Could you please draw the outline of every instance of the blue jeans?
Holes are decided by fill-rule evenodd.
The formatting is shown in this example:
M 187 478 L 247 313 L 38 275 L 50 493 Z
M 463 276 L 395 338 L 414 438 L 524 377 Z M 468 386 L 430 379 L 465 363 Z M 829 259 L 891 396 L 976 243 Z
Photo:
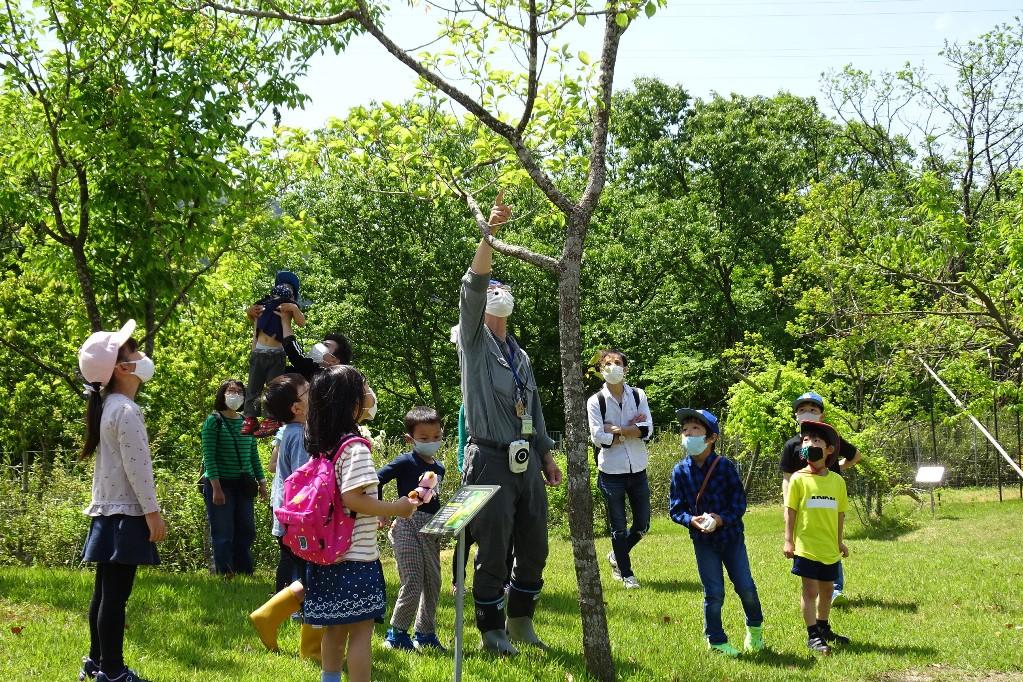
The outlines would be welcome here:
M 204 487 L 204 496 L 210 527 L 215 569 L 216 574 L 244 573 L 249 575 L 255 570 L 251 551 L 256 535 L 254 513 L 254 499 L 241 494 L 237 489 L 235 482 L 222 480 L 221 485 L 225 499 L 224 505 L 214 505 L 212 501 L 212 484 L 207 482 Z
M 747 626 L 754 627 L 762 626 L 763 620 L 761 606 L 749 564 L 744 538 L 740 537 L 724 546 L 717 547 L 701 542 L 694 542 L 695 553 L 698 571 L 704 590 L 704 612 L 705 634 L 710 644 L 720 644 L 728 641 L 721 620 L 721 611 L 725 592 L 723 568 L 726 570 L 745 612 Z
M 834 590 L 837 592 L 842 592 L 844 587 L 844 573 L 843 566 L 841 560 L 838 563 L 838 573 L 836 578 L 834 582 Z
M 611 532 L 612 546 L 620 574 L 624 578 L 633 575 L 631 564 L 630 551 L 649 530 L 651 513 L 650 492 L 646 470 L 637 473 L 621 474 L 608 474 L 598 471 L 598 486 L 602 493 L 606 503 L 608 523 Z M 633 518 L 631 528 L 627 527 L 626 498 L 631 508 Z

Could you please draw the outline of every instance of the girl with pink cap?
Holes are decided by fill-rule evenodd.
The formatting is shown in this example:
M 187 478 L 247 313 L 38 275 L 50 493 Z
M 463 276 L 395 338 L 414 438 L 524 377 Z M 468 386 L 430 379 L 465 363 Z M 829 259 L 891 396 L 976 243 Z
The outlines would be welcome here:
M 95 679 L 99 682 L 146 682 L 124 664 L 123 655 L 125 612 L 138 566 L 160 563 L 155 544 L 166 537 L 166 529 L 156 497 L 150 449 L 142 413 L 134 398 L 143 383 L 154 375 L 154 362 L 140 352 L 132 335 L 136 322 L 130 319 L 118 332 L 94 332 L 79 350 L 79 367 L 86 382 L 87 410 L 82 458 L 96 454 L 91 503 L 84 511 L 92 519 L 82 556 L 83 561 L 96 563 L 95 587 L 89 610 L 90 652 L 83 662 L 79 680 Z

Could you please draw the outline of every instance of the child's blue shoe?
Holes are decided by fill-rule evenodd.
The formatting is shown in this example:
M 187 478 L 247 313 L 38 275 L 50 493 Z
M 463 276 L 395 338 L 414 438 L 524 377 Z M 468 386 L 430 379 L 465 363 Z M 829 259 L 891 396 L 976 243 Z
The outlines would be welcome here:
M 79 682 L 85 682 L 94 678 L 100 671 L 99 665 L 88 656 L 82 658 L 82 667 L 78 677 Z
M 415 649 L 412 640 L 407 631 L 392 627 L 388 629 L 384 642 L 384 647 L 388 649 L 414 651 Z
M 417 632 L 414 636 L 413 643 L 414 646 L 417 650 L 432 649 L 442 653 L 447 651 L 442 645 L 435 633 L 421 633 Z
M 94 678 L 96 682 L 149 682 L 138 676 L 136 672 L 126 667 L 125 667 L 119 675 L 115 676 L 110 676 L 100 670 Z

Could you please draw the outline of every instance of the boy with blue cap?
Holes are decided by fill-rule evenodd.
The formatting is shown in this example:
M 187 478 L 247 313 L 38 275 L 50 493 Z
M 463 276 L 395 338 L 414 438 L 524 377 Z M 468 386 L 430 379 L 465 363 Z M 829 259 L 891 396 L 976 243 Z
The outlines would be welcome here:
M 734 658 L 741 653 L 729 643 L 721 622 L 721 610 L 724 598 L 724 568 L 727 572 L 745 612 L 747 628 L 744 647 L 748 653 L 764 649 L 762 608 L 752 576 L 744 538 L 743 516 L 746 510 L 746 495 L 737 470 L 733 463 L 714 452 L 719 435 L 718 419 L 706 409 L 681 408 L 675 412 L 681 424 L 685 457 L 674 467 L 671 479 L 669 513 L 674 521 L 688 528 L 693 542 L 698 571 L 704 591 L 704 611 L 705 633 L 710 650 Z
M 803 469 L 808 465 L 802 454 L 802 435 L 798 434 L 785 443 L 781 454 L 779 467 L 783 475 L 782 493 L 784 499 L 787 494 L 790 479 L 794 473 Z M 814 392 L 805 392 L 793 401 L 792 406 L 795 419 L 798 425 L 808 421 L 824 422 L 825 401 L 822 396 Z M 839 446 L 832 457 L 827 460 L 828 469 L 841 477 L 842 473 L 854 467 L 862 457 L 855 446 L 838 436 Z M 832 604 L 837 607 L 848 603 L 843 593 L 845 583 L 844 568 L 839 560 L 832 596 Z M 840 460 L 838 452 L 843 455 Z

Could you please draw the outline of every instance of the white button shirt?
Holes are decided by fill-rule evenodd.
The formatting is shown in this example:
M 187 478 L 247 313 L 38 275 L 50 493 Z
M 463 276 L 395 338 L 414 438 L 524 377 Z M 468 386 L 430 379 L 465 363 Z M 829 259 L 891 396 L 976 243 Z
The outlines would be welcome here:
M 648 455 L 646 441 L 653 435 L 653 423 L 645 392 L 625 384 L 621 404 L 614 398 L 605 383 L 601 390 L 591 396 L 587 402 L 587 412 L 591 441 L 600 448 L 598 456 L 598 470 L 608 474 L 639 473 L 648 467 Z M 645 438 L 629 437 L 612 446 L 615 435 L 604 431 L 604 423 L 625 427 L 634 426 L 645 427 Z M 607 413 L 602 415 L 599 399 L 603 393 Z M 632 419 L 637 414 L 643 415 L 644 419 L 633 424 Z

